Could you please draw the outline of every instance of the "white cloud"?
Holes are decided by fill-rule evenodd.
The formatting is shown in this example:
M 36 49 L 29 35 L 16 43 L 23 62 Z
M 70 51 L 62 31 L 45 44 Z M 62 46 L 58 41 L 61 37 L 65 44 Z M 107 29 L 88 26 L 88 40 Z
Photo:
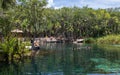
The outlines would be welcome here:
M 55 6 L 54 9 L 59 9 L 65 6 Z
M 54 1 L 53 0 L 49 0 L 47 1 L 48 3 L 46 7 L 50 7 L 54 6 Z
M 120 0 L 106 0 L 108 2 L 120 2 Z M 104 0 L 102 0 L 104 1 L 106 1 Z

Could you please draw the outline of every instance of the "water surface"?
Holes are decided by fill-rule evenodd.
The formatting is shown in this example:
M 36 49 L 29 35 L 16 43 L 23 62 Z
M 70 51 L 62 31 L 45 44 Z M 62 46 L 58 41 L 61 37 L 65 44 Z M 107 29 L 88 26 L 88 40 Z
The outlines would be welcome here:
M 25 59 L 22 61 L 14 62 L 9 64 L 1 63 L 0 64 L 0 75 L 120 75 L 120 51 L 120 47 L 112 46 L 99 45 L 85 44 L 63 44 L 47 43 L 49 44 L 42 45 L 39 54 L 37 55 L 33 58 L 29 58 Z

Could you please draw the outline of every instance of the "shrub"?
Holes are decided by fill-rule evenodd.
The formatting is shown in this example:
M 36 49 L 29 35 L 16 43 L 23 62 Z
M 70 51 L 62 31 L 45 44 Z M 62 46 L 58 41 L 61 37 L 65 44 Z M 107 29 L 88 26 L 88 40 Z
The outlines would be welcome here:
M 85 38 L 85 43 L 95 43 L 96 39 L 95 41 L 95 38 L 87 38 L 86 40 Z
M 120 44 L 120 35 L 106 35 L 108 36 L 101 37 L 97 39 L 97 43 L 104 44 Z

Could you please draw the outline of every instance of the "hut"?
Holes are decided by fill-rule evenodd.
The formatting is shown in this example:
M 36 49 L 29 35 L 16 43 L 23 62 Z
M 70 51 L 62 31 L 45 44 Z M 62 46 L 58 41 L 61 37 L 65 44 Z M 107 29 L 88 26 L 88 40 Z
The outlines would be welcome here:
M 16 36 L 18 37 L 22 37 L 23 33 L 23 31 L 19 29 L 13 29 L 15 30 L 11 30 L 11 33 Z

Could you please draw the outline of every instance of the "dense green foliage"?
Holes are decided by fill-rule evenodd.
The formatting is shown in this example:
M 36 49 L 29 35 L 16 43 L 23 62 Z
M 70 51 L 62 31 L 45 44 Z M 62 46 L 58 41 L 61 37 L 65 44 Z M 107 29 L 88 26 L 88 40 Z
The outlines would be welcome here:
M 96 38 L 95 38 L 89 37 L 91 38 L 86 38 L 84 41 L 84 43 L 95 43 L 96 42 Z
M 29 33 L 31 36 L 31 33 L 34 37 L 41 36 L 43 37 L 48 36 L 61 36 L 69 39 L 70 38 L 74 39 L 79 38 L 83 38 L 94 37 L 94 38 L 108 35 L 113 34 L 120 34 L 120 14 L 119 10 L 120 8 L 110 9 L 94 9 L 86 7 L 81 8 L 75 7 L 71 8 L 67 7 L 64 7 L 60 9 L 48 8 L 45 7 L 47 3 L 46 0 L 17 0 L 20 2 L 18 3 L 14 0 L 1 0 L 0 5 L 0 30 L 1 34 L 0 35 L 5 38 L 10 37 L 11 37 L 11 30 L 16 29 L 21 29 L 25 32 L 23 33 Z M 105 43 L 120 44 L 120 41 L 119 36 L 115 36 L 116 40 L 110 39 L 115 37 L 108 36 L 108 39 L 107 37 L 103 39 L 104 38 L 98 40 L 98 42 L 104 43 L 103 42 L 106 41 Z M 7 42 L 6 48 L 8 48 L 10 43 L 11 42 L 7 41 L 12 39 L 8 38 L 8 40 L 3 40 L 5 41 L 4 44 L 6 44 Z M 94 39 L 90 38 L 87 40 L 85 41 L 89 42 L 94 42 Z M 12 49 L 7 49 L 8 51 Z M 26 36 L 26 35 L 27 34 L 23 35 Z M 106 42 L 109 41 L 111 42 Z M 13 47 L 12 45 L 11 48 Z M 5 48 L 4 50 L 6 50 Z M 112 38 L 109 38 L 110 37 Z M 109 39 L 111 40 L 108 40 Z
M 22 3 L 17 4 L 11 8 L 9 7 L 10 10 L 6 10 L 0 17 L 0 26 L 5 26 L 5 25 L 15 28 L 16 26 L 20 29 L 21 29 L 25 32 L 29 32 L 32 34 L 39 36 L 57 36 L 61 35 L 65 37 L 71 37 L 75 38 L 84 37 L 98 37 L 107 35 L 112 34 L 119 34 L 120 32 L 120 24 L 119 19 L 120 21 L 120 15 L 119 8 L 111 9 L 97 9 L 97 10 L 90 8 L 86 7 L 80 8 L 76 7 L 70 8 L 66 7 L 59 9 L 50 8 L 46 8 L 45 5 L 47 4 L 45 0 L 40 1 L 38 0 L 30 0 L 32 1 L 26 0 L 18 0 Z M 11 30 L 6 29 L 1 27 L 1 32 L 6 33 L 2 30 L 4 29 L 9 31 Z M 4 24 L 4 20 L 9 22 L 6 24 L 6 21 Z M 2 8 L 0 12 L 4 12 L 2 10 Z
M 93 43 L 100 44 L 101 46 L 101 44 L 105 45 L 109 45 L 120 44 L 120 35 L 106 35 L 108 36 L 104 36 L 96 38 L 90 37 L 91 38 L 87 38 L 83 41 L 86 43 Z
M 120 32 L 120 24 L 119 20 L 120 18 L 118 17 L 120 13 L 118 12 L 120 11 L 116 12 L 112 11 L 112 12 L 102 9 L 93 10 L 95 9 L 85 7 L 81 8 L 73 7 L 75 8 L 67 8 L 65 7 L 61 9 L 55 9 L 57 10 L 50 8 L 52 9 L 45 9 L 44 13 L 45 19 L 45 23 L 43 24 L 43 28 L 41 29 L 45 28 L 44 32 L 46 32 L 46 35 L 60 35 L 60 34 L 66 37 L 72 37 L 76 38 L 81 37 L 95 37 L 104 36 L 110 34 L 119 34 Z
M 47 5 L 45 0 L 38 1 L 40 0 L 19 0 L 20 3 L 17 3 L 16 0 L 0 0 L 0 33 L 1 31 L 0 37 L 1 41 L 0 39 L 0 47 L 5 56 L 5 61 L 12 60 L 13 60 L 14 56 L 14 55 L 18 54 L 20 58 L 21 57 L 25 55 L 21 55 L 26 52 L 24 51 L 25 47 L 26 44 L 20 42 L 18 41 L 21 41 L 16 38 L 17 36 L 17 33 L 16 33 L 12 35 L 11 34 L 11 30 L 16 29 L 22 29 L 25 33 L 28 29 L 29 32 L 33 34 L 33 33 L 37 33 L 38 31 L 36 30 L 38 30 L 36 26 L 38 26 L 38 20 L 40 20 L 41 16 L 39 13 L 39 19 L 37 18 L 38 14 L 36 13 L 41 12 L 42 12 L 43 6 Z M 13 38 L 14 36 L 15 38 Z M 4 59 L 3 57 L 2 59 Z
M 107 35 L 109 36 L 105 36 L 97 39 L 97 42 L 101 44 L 120 44 L 120 35 Z

